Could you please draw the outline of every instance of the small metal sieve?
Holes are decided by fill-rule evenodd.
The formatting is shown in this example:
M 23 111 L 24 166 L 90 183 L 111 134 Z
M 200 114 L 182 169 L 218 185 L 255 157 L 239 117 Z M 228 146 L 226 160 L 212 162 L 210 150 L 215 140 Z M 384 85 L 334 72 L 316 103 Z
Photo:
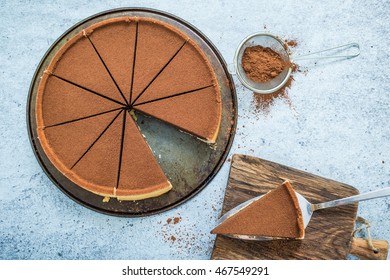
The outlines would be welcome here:
M 247 47 L 259 45 L 266 48 L 268 47 L 280 55 L 283 61 L 292 63 L 299 60 L 318 59 L 341 58 L 352 58 L 358 56 L 360 53 L 360 48 L 358 43 L 352 43 L 303 55 L 292 58 L 285 43 L 277 36 L 267 33 L 255 33 L 248 36 L 239 44 L 234 57 L 234 64 L 229 66 L 229 72 L 232 74 L 236 74 L 243 85 L 249 89 L 257 93 L 266 94 L 272 93 L 283 87 L 287 82 L 292 72 L 292 68 L 286 68 L 277 76 L 268 82 L 258 83 L 253 81 L 247 77 L 242 66 L 242 58 L 244 51 Z M 355 49 L 355 53 L 344 55 L 340 55 L 339 53 L 351 48 Z

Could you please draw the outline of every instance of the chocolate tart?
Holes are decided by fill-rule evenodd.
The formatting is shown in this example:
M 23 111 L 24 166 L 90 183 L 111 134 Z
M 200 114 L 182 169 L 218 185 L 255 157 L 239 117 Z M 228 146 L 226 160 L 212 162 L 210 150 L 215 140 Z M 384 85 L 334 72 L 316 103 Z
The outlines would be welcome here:
M 138 111 L 153 117 L 210 143 L 215 142 L 219 132 L 222 108 L 220 90 L 215 74 L 205 56 L 197 45 L 185 35 L 175 28 L 165 23 L 152 19 L 141 17 L 120 17 L 105 20 L 89 26 L 69 39 L 58 51 L 42 75 L 36 99 L 36 118 L 38 139 L 47 157 L 60 172 L 78 186 L 88 191 L 104 197 L 114 197 L 120 200 L 137 200 L 157 196 L 169 191 L 172 187 L 135 122 L 134 111 Z
M 249 235 L 256 236 L 280 238 L 304 239 L 304 225 L 301 211 L 296 194 L 290 183 L 286 180 L 282 185 L 266 194 L 262 197 L 228 218 L 214 229 L 211 232 L 215 234 L 238 235 Z

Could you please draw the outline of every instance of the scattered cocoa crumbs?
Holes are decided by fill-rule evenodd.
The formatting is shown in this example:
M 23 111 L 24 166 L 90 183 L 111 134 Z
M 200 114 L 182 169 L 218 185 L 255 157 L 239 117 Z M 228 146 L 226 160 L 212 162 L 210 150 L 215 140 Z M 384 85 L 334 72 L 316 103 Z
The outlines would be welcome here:
M 181 225 L 180 222 L 182 219 L 179 214 L 178 216 L 167 219 L 165 223 L 162 224 L 161 229 L 161 236 L 165 242 L 170 243 L 170 245 L 177 249 L 177 252 L 179 255 L 190 256 L 194 254 L 198 254 L 204 251 L 204 247 L 197 245 L 197 240 L 200 238 L 204 239 L 206 238 L 210 239 L 213 237 L 209 234 L 205 234 L 200 232 L 197 223 Z M 176 219 L 176 225 L 175 222 L 175 217 Z
M 299 43 L 295 40 L 286 40 L 284 41 L 287 46 L 290 47 L 295 48 L 298 44 Z
M 174 224 L 178 224 L 182 219 L 181 217 L 175 217 L 173 218 L 168 218 L 166 222 L 168 223 L 166 224 L 172 224 L 170 223 Z
M 274 103 L 276 98 L 280 98 L 284 100 L 288 104 L 290 108 L 293 108 L 293 105 L 288 95 L 288 90 L 291 86 L 293 81 L 294 81 L 293 75 L 291 75 L 287 82 L 282 88 L 275 92 L 270 94 L 265 94 L 253 93 L 255 105 L 257 111 L 260 111 L 267 115 L 270 111 L 270 109 Z M 294 69 L 293 72 L 291 73 L 294 73 Z
M 255 82 L 262 83 L 267 82 L 273 79 L 281 73 L 285 69 L 291 66 L 289 61 L 285 61 L 279 54 L 270 48 L 257 45 L 255 46 L 247 47 L 244 51 L 242 58 L 242 66 L 247 77 Z
M 181 217 L 174 217 L 173 222 L 175 224 L 179 223 L 181 221 Z

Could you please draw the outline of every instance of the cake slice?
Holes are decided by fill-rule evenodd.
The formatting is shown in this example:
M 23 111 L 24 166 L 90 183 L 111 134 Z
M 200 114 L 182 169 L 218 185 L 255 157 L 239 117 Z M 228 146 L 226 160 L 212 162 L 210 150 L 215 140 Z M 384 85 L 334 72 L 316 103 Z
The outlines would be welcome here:
M 60 50 L 55 55 L 47 69 L 46 72 L 59 77 L 71 83 L 98 93 L 123 103 L 126 104 L 125 100 L 122 98 L 121 94 L 89 40 L 85 31 L 81 31 L 64 44 Z
M 219 96 L 215 94 L 217 86 L 213 85 L 193 92 L 143 104 L 135 105 L 134 109 L 143 113 L 170 124 L 209 143 L 215 143 L 219 131 L 221 119 L 221 101 Z
M 172 187 L 162 170 L 145 140 L 131 116 L 126 111 L 126 120 L 123 138 L 120 172 L 118 179 L 119 179 L 115 194 L 119 200 L 136 200 L 143 199 L 160 195 L 170 190 Z
M 120 111 L 114 111 L 92 117 L 49 127 L 42 127 L 38 128 L 38 137 L 45 152 L 49 159 L 62 173 L 66 175 L 71 173 L 71 168 L 78 160 L 88 148 L 110 124 Z
M 85 30 L 88 36 L 93 43 L 122 92 L 129 101 L 129 99 L 131 82 L 132 78 L 134 53 L 136 37 L 136 18 L 122 17 L 120 18 L 113 18 L 93 25 Z
M 116 184 L 119 165 L 119 159 L 121 147 L 121 139 L 123 123 L 123 117 L 124 111 L 121 111 L 119 115 L 113 121 L 93 143 L 88 148 L 77 162 L 72 166 L 71 171 L 68 175 L 71 180 L 83 188 L 89 191 L 102 196 L 114 196 L 114 192 Z
M 134 104 L 138 104 L 179 94 L 202 88 L 216 84 L 216 78 L 206 58 L 199 48 L 192 42 L 187 42 L 177 55 L 165 69 L 138 99 Z M 215 98 L 220 98 L 220 92 L 218 87 L 214 87 L 214 92 Z
M 138 25 L 138 34 L 136 52 L 136 58 L 134 66 L 134 82 L 132 90 L 132 102 L 136 99 L 162 70 L 177 53 L 186 41 L 184 37 L 171 27 L 159 21 L 146 18 L 139 18 Z
M 247 235 L 268 237 L 300 239 L 304 239 L 304 227 L 302 213 L 295 192 L 287 180 L 280 186 L 249 205 L 227 219 L 210 232 L 215 234 L 236 235 Z
M 119 104 L 80 88 L 51 75 L 44 73 L 41 79 L 41 82 L 38 91 L 39 98 L 37 104 L 37 110 L 41 112 L 37 121 L 39 127 L 47 127 L 83 118 L 113 110 L 119 109 L 122 106 Z

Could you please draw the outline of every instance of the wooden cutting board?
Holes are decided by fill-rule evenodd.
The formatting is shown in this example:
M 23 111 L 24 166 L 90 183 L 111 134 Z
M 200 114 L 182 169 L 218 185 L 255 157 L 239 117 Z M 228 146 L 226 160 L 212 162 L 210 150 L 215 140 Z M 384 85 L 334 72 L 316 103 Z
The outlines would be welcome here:
M 345 259 L 351 249 L 352 233 L 354 229 L 358 204 L 354 204 L 319 211 L 314 213 L 305 233 L 304 240 L 247 241 L 234 239 L 218 235 L 216 239 L 211 259 L 334 259 Z M 242 155 L 234 155 L 232 159 L 230 174 L 221 215 L 243 202 L 256 196 L 264 194 L 280 185 L 286 179 L 290 180 L 294 189 L 305 197 L 312 203 L 322 202 L 359 194 L 358 190 L 348 185 L 275 163 L 254 157 Z

